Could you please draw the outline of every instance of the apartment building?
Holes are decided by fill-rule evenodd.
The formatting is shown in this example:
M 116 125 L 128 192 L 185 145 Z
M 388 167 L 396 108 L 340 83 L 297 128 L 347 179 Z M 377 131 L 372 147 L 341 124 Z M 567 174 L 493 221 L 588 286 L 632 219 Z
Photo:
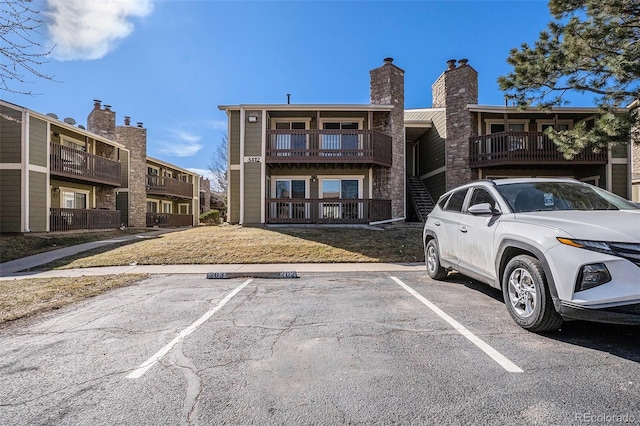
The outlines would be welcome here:
M 140 122 L 132 127 L 129 116 L 124 118 L 124 126 L 115 126 L 116 114 L 109 105 L 103 105 L 96 100 L 85 127 L 68 118 L 61 120 L 54 114 L 43 114 L 0 100 L 0 232 L 20 233 L 107 229 L 115 229 L 121 226 L 137 227 L 154 226 L 190 226 L 198 224 L 199 197 L 199 175 L 146 155 L 146 131 Z

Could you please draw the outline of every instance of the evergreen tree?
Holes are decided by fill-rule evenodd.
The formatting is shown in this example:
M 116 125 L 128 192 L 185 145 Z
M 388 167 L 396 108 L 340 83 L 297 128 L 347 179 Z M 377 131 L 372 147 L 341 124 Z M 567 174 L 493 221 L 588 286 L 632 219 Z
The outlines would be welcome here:
M 558 131 L 548 129 L 549 135 L 566 158 L 571 158 L 584 148 L 596 150 L 603 149 L 610 143 L 623 143 L 628 141 L 631 126 L 637 118 L 638 102 L 635 102 L 628 113 L 619 111 L 640 98 L 640 2 L 636 0 L 549 0 L 549 9 L 554 19 L 540 35 L 533 47 L 524 42 L 519 49 L 513 48 L 507 61 L 513 67 L 513 71 L 498 79 L 499 87 L 521 108 L 532 106 L 548 110 L 553 106 L 567 105 L 565 95 L 571 91 L 593 94 L 601 115 L 594 121 L 577 123 L 572 130 Z

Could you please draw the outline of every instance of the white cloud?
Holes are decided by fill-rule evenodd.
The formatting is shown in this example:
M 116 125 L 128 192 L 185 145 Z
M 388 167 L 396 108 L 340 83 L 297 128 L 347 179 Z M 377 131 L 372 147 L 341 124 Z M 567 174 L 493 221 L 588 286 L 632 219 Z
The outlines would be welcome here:
M 211 172 L 211 171 L 207 169 L 191 168 L 186 169 L 197 174 L 198 174 L 205 178 L 210 180 L 213 181 L 215 177 Z
M 47 14 L 51 21 L 48 25 L 49 34 L 56 46 L 52 53 L 55 58 L 61 60 L 89 59 L 89 60 L 102 58 L 114 48 L 120 40 L 130 35 L 135 28 L 129 19 L 133 17 L 144 17 L 151 13 L 153 7 L 150 0 L 47 0 L 48 10 Z
M 201 137 L 181 130 L 171 130 L 169 131 L 175 135 L 175 140 L 170 142 L 159 142 L 160 147 L 159 151 L 164 154 L 179 157 L 188 157 L 197 154 L 204 146 L 200 143 Z

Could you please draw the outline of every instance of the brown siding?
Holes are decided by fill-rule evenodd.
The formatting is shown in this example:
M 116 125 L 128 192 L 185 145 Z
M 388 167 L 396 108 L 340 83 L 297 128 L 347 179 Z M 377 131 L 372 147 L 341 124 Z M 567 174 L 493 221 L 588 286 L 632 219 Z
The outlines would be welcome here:
M 229 161 L 230 159 L 230 164 L 240 164 L 240 111 L 229 111 L 229 131 L 228 140 L 230 152 Z
M 47 166 L 47 153 L 48 149 L 47 126 L 46 122 L 31 116 L 29 123 L 29 164 L 45 167 Z
M 230 170 L 229 179 L 230 203 L 228 207 L 229 209 L 228 221 L 232 223 L 238 223 L 240 217 L 239 213 L 240 209 L 240 170 Z
M 261 196 L 261 163 L 244 163 L 244 223 L 250 223 L 255 224 L 261 222 L 261 206 L 263 202 L 263 198 Z
M 121 223 L 125 224 L 125 226 L 129 226 L 128 221 L 129 208 L 128 197 L 128 192 L 117 192 L 116 195 L 116 210 L 119 210 L 121 213 L 121 220 L 120 218 Z
M 437 200 L 446 190 L 446 182 L 445 173 L 443 172 L 422 180 L 425 186 L 434 200 Z
M 49 189 L 47 185 L 47 175 L 43 173 L 32 171 L 29 172 L 29 230 L 32 232 L 46 232 L 46 228 L 48 219 L 47 198 L 47 193 Z
M 629 150 L 629 145 L 625 143 L 621 144 L 617 144 L 612 147 L 611 152 L 611 157 L 614 158 L 627 158 L 628 148 Z
M 19 121 L 22 121 L 22 112 L 0 105 L 0 113 L 13 119 L 0 119 L 0 134 L 2 137 L 2 143 L 0 143 L 0 163 L 20 163 L 22 158 L 21 143 L 22 127 Z M 13 120 L 19 120 L 17 122 Z
M 629 197 L 628 178 L 627 165 L 623 164 L 613 164 L 612 167 L 612 180 L 611 184 L 612 192 L 622 197 L 627 198 Z
M 22 210 L 21 187 L 21 170 L 4 170 L 0 169 L 0 232 L 21 232 L 21 218 Z M 0 120 L 1 122 L 6 120 Z
M 129 152 L 125 150 L 120 150 L 121 175 L 121 183 L 120 188 L 129 188 Z

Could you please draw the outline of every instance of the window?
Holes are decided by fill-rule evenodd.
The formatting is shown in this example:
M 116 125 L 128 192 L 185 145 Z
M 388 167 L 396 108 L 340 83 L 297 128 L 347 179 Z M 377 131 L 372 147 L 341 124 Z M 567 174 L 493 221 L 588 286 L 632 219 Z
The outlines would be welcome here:
M 183 215 L 189 214 L 189 204 L 179 204 L 178 207 L 178 213 L 181 214 L 185 214 Z
M 307 121 L 275 121 L 275 130 L 291 130 L 291 132 L 279 132 L 272 137 L 271 144 L 271 148 L 276 150 L 276 155 L 281 156 L 301 156 L 305 155 L 308 148 L 307 135 L 305 130 L 308 128 Z
M 162 213 L 166 213 L 168 214 L 172 213 L 172 203 L 168 202 L 162 202 Z
M 495 208 L 495 201 L 489 192 L 482 188 L 474 188 L 471 199 L 468 207 L 479 204 L 486 203 L 490 204 L 491 208 Z
M 61 190 L 62 196 L 62 207 L 72 209 L 84 209 L 88 208 L 87 205 L 88 192 L 84 191 L 82 192 L 71 190 Z
M 275 179 L 273 191 L 276 199 L 303 199 L 307 198 L 307 180 L 303 179 Z M 295 201 L 297 202 L 288 201 L 284 202 L 278 201 L 272 207 L 271 215 L 279 218 L 300 219 L 308 218 L 307 203 L 303 201 Z
M 528 132 L 528 121 L 524 120 L 510 120 L 505 124 L 504 120 L 496 121 L 487 120 L 487 134 L 494 134 L 498 133 L 498 135 L 492 136 L 490 143 L 491 152 L 498 152 L 522 150 L 527 149 L 527 141 L 528 135 L 523 132 Z
M 444 209 L 448 211 L 461 212 L 464 201 L 467 191 L 467 189 L 462 189 L 453 193 L 446 205 Z
M 361 179 L 329 179 L 321 179 L 321 198 L 324 200 L 356 200 L 361 198 Z M 348 201 L 324 202 L 321 203 L 321 213 L 323 218 L 331 218 L 356 219 L 361 217 L 361 203 L 354 201 Z
M 148 175 L 159 176 L 159 168 L 152 166 L 147 166 L 147 173 Z
M 149 199 L 146 203 L 147 207 L 147 213 L 158 213 L 158 203 L 155 201 L 149 201 Z
M 344 121 L 328 122 L 323 123 L 323 129 L 331 131 L 322 135 L 320 148 L 323 152 L 320 155 L 329 156 L 338 156 L 342 155 L 353 156 L 362 154 L 358 151 L 362 145 L 359 130 L 361 126 L 360 122 Z
M 539 149 L 556 150 L 555 144 L 551 141 L 549 137 L 544 133 L 548 128 L 554 129 L 558 131 L 569 130 L 571 127 L 572 122 L 569 120 L 564 120 L 560 121 L 538 121 L 537 125 L 538 127 L 538 131 L 542 133 L 542 134 L 538 136 L 537 148 Z
M 85 151 L 86 151 L 86 143 L 83 141 L 78 140 L 67 137 L 68 136 L 61 135 L 61 145 L 67 147 L 78 150 Z

